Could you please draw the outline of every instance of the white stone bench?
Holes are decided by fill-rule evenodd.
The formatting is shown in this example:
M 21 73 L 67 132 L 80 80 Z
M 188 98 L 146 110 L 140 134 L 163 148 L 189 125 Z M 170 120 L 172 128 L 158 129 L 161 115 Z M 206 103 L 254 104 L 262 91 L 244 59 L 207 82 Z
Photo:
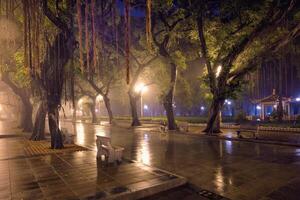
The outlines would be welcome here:
M 189 132 L 189 126 L 188 122 L 179 122 L 178 124 L 179 130 L 185 132 Z
M 101 136 L 97 135 L 96 143 L 97 145 L 97 158 L 101 158 L 103 155 L 108 163 L 114 163 L 115 161 L 120 162 L 122 161 L 122 159 L 124 148 L 120 147 L 116 147 L 111 145 L 111 140 L 109 137 Z

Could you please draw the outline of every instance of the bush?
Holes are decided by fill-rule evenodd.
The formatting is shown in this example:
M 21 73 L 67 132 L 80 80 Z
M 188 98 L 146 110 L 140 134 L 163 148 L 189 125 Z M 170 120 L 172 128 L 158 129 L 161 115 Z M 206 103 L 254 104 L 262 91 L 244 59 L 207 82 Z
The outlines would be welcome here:
M 238 113 L 237 114 L 235 117 L 235 122 L 237 123 L 241 123 L 247 121 L 246 114 L 242 111 Z
M 277 110 L 275 110 L 271 113 L 270 117 L 270 121 L 277 121 L 279 117 L 279 114 Z
M 299 125 L 300 121 L 300 116 L 299 114 L 296 118 L 296 121 Z

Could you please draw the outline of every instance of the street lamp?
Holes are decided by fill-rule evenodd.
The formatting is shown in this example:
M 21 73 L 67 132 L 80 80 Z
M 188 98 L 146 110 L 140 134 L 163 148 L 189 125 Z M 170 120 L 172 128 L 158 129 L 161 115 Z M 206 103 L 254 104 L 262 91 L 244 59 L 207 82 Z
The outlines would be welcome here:
M 103 97 L 100 93 L 96 98 L 96 106 L 98 106 L 97 110 L 96 108 L 96 114 L 97 112 L 100 117 L 101 112 L 100 114 L 101 108 L 101 102 L 103 101 Z
M 142 118 L 143 116 L 143 101 L 142 97 L 143 93 L 147 91 L 148 89 L 148 88 L 144 83 L 140 83 L 135 86 L 135 91 L 136 93 L 140 93 L 140 112 Z

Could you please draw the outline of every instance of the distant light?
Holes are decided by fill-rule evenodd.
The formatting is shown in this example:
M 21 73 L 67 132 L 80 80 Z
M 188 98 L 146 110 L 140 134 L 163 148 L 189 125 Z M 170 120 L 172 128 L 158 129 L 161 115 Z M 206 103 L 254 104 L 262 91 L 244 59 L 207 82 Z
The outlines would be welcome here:
M 98 112 L 100 110 L 96 109 L 95 108 L 95 112 Z
M 204 106 L 200 106 L 202 107 L 200 108 L 202 111 L 206 109 L 205 108 Z
M 261 106 L 260 107 L 259 105 L 255 107 L 259 110 L 261 110 Z
M 258 118 L 257 121 L 261 121 L 262 120 Z
M 296 98 L 296 101 L 299 102 L 300 102 L 300 97 Z
M 99 94 L 96 98 L 96 101 L 99 102 L 103 100 L 103 96 Z
M 147 140 L 148 140 L 148 134 L 144 134 L 144 139 Z
M 148 110 L 149 106 L 148 108 L 148 105 L 144 105 L 144 109 L 147 110 Z
M 277 108 L 277 105 L 272 106 L 275 108 Z
M 83 99 L 81 98 L 78 102 L 79 107 L 83 102 Z
M 220 65 L 219 65 L 216 72 L 216 77 L 220 77 L 219 76 L 222 70 L 222 66 Z
M 227 104 L 230 105 L 231 105 L 231 101 L 228 101 Z

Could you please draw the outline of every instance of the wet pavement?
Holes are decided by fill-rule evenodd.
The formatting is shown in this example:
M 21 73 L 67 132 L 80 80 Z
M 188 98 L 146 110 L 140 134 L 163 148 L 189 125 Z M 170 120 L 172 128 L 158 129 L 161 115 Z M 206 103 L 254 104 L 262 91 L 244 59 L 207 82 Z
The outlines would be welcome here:
M 113 144 L 120 146 L 125 147 L 125 157 L 131 159 L 139 161 L 148 165 L 164 169 L 183 176 L 187 178 L 189 182 L 198 187 L 224 196 L 231 199 L 299 199 L 300 193 L 300 148 L 276 145 L 224 140 L 213 137 L 203 136 L 196 136 L 173 133 L 171 134 L 162 134 L 156 131 L 155 127 L 138 128 L 134 129 L 130 128 L 93 125 L 86 123 L 73 123 L 64 122 L 62 126 L 77 134 L 76 143 L 92 149 L 96 149 L 95 142 L 95 134 L 111 136 Z
M 9 129 L 9 124 L 0 122 L 0 199 L 32 200 L 43 199 L 51 200 L 58 199 L 69 200 L 112 199 L 136 199 L 141 198 L 174 188 L 185 184 L 186 180 L 183 178 L 159 169 L 147 166 L 141 163 L 128 160 L 123 160 L 121 164 L 109 164 L 96 158 L 96 151 L 64 151 L 48 154 L 39 155 L 27 154 L 26 150 L 28 142 L 20 131 L 16 129 Z

